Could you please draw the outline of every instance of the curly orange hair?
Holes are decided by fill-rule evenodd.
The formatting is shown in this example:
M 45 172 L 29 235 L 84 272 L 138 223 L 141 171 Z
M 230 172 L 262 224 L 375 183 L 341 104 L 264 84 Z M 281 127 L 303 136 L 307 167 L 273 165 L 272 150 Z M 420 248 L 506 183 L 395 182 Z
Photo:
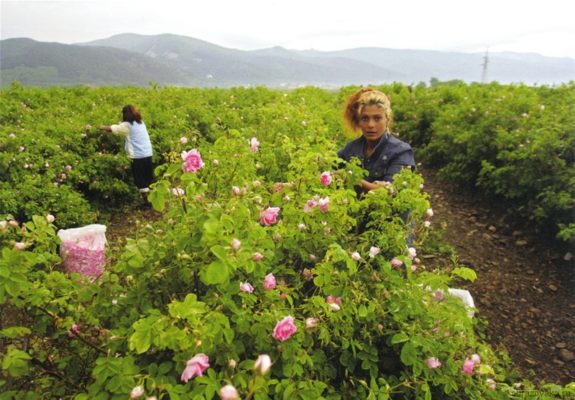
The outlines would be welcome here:
M 344 110 L 344 120 L 349 128 L 356 132 L 359 128 L 360 115 L 364 107 L 368 105 L 375 105 L 383 109 L 385 117 L 388 121 L 388 126 L 391 125 L 392 119 L 392 113 L 390 100 L 384 93 L 378 90 L 369 87 L 367 88 L 363 88 L 354 93 L 347 99 Z

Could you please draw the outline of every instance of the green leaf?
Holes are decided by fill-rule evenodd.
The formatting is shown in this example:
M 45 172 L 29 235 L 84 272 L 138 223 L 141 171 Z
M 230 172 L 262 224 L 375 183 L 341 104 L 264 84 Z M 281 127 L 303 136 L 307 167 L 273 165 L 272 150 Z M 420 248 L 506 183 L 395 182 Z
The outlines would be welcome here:
M 228 265 L 220 260 L 216 260 L 209 265 L 201 271 L 200 276 L 201 280 L 206 284 L 222 284 L 227 283 L 229 279 L 230 271 Z
M 32 357 L 27 353 L 18 349 L 14 346 L 10 346 L 7 353 L 4 357 L 2 361 L 2 369 L 8 372 L 9 375 L 13 377 L 18 377 L 26 375 L 28 371 L 28 362 Z
M 417 358 L 417 353 L 415 348 L 411 342 L 407 342 L 403 347 L 401 351 L 400 358 L 402 362 L 406 365 L 412 365 L 416 362 Z
M 391 338 L 391 344 L 396 344 L 405 342 L 409 340 L 409 336 L 403 332 L 400 332 L 396 334 Z
M 224 247 L 220 245 L 215 245 L 210 248 L 210 249 L 215 256 L 220 260 L 224 262 L 226 262 L 229 258 L 228 253 Z
M 477 276 L 474 270 L 471 269 L 466 267 L 457 267 L 459 268 L 455 268 L 452 272 L 452 274 L 460 277 L 466 280 L 468 280 L 472 282 L 476 280 Z
M 30 334 L 31 330 L 27 327 L 15 326 L 16 327 L 11 327 L 1 330 L 0 331 L 0 335 L 12 339 Z

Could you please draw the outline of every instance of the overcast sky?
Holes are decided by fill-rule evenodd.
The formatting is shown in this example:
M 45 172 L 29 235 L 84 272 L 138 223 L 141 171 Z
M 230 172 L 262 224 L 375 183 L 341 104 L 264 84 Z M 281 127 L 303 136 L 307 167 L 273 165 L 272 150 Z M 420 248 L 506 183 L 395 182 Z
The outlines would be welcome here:
M 376 1 L 304 0 L 164 0 L 146 1 L 120 0 L 2 1 L 0 11 L 1 19 L 0 38 L 28 37 L 40 41 L 51 41 L 70 44 L 104 38 L 121 33 L 159 34 L 172 33 L 201 39 L 221 46 L 246 50 L 278 46 L 293 49 L 337 50 L 358 47 L 372 47 L 469 52 L 501 51 L 534 52 L 544 55 L 575 58 L 575 3 L 571 0 L 380 0 Z

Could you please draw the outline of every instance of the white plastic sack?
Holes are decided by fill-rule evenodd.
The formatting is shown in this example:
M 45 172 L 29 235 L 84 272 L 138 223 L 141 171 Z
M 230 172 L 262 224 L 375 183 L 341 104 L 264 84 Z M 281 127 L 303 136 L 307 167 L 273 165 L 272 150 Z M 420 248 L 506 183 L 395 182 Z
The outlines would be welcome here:
M 75 228 L 63 230 L 59 230 L 57 234 L 61 240 L 60 253 L 66 271 L 70 273 L 75 272 L 91 278 L 97 278 L 102 274 L 106 260 L 105 252 L 106 242 L 105 234 L 106 230 L 106 225 L 93 224 L 79 228 Z
M 474 316 L 474 311 L 473 309 L 475 308 L 474 301 L 469 291 L 468 290 L 448 288 L 448 292 L 449 294 L 462 300 L 464 304 L 468 310 L 468 315 L 470 318 Z

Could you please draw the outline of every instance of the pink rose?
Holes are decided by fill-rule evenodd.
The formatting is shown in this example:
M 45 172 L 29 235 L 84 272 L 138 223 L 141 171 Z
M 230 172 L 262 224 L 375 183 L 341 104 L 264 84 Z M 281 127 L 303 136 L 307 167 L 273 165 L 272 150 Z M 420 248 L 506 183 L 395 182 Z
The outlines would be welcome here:
M 227 385 L 226 385 L 221 388 L 219 393 L 222 400 L 235 400 L 239 398 L 239 395 L 236 389 L 233 385 L 229 384 Z
M 372 259 L 373 258 L 378 254 L 380 253 L 380 248 L 375 246 L 372 246 L 369 251 L 369 255 Z
M 327 196 L 324 198 L 319 199 L 318 204 L 321 212 L 324 213 L 328 211 L 329 207 L 329 200 L 330 202 L 329 196 Z
M 254 289 L 252 285 L 248 282 L 243 282 L 245 283 L 240 283 L 240 290 L 243 292 L 249 293 L 253 293 Z
M 477 354 L 473 354 L 471 357 L 472 362 L 473 360 L 474 365 L 478 365 L 477 366 L 481 364 L 481 359 L 479 355 Z
M 316 201 L 312 199 L 313 200 L 308 200 L 304 206 L 304 212 L 307 213 L 311 212 L 311 211 L 317 204 L 317 202 Z
M 258 262 L 262 260 L 264 256 L 260 253 L 259 252 L 255 252 L 254 254 L 253 252 L 252 260 Z
M 436 358 L 435 357 L 431 357 L 425 360 L 425 362 L 429 369 L 433 369 L 441 367 L 442 363 Z
M 361 255 L 356 251 L 351 254 L 351 258 L 356 261 L 359 261 L 361 259 Z
M 200 352 L 191 359 L 187 361 L 186 367 L 182 373 L 181 380 L 186 383 L 195 376 L 203 376 L 203 372 L 209 367 L 209 360 L 208 356 Z
M 287 340 L 293 334 L 298 330 L 294 323 L 294 318 L 291 316 L 287 316 L 277 323 L 274 329 L 273 333 L 273 337 L 278 340 L 283 342 Z
M 273 274 L 271 273 L 270 273 L 265 276 L 263 286 L 266 291 L 274 289 L 276 286 L 276 280 Z
M 72 170 L 72 166 L 70 165 L 66 165 L 65 168 L 67 171 L 71 171 Z
M 252 137 L 249 143 L 250 144 L 250 148 L 253 153 L 258 152 L 260 143 L 257 139 L 258 138 Z
M 433 208 L 428 208 L 426 211 L 426 215 L 430 217 L 432 217 L 434 214 L 433 210 L 431 209 Z
M 231 245 L 232 249 L 236 251 L 240 249 L 241 247 L 241 241 L 235 238 L 234 238 L 231 243 Z
M 463 373 L 470 376 L 471 375 L 472 375 L 475 363 L 470 359 L 465 359 L 465 360 L 462 367 L 462 373 Z
M 403 266 L 403 262 L 399 259 L 394 257 L 391 261 L 391 265 L 392 267 L 397 268 L 401 267 L 402 264 Z
M 330 295 L 326 297 L 326 302 L 329 304 L 336 304 L 341 305 L 342 303 L 341 297 L 335 297 Z
M 182 152 L 181 156 L 184 161 L 182 168 L 184 172 L 195 172 L 200 169 L 204 166 L 204 162 L 202 160 L 201 155 L 197 149 L 193 149 L 188 152 L 184 151 Z
M 260 223 L 265 226 L 268 226 L 276 223 L 277 219 L 280 209 L 279 207 L 268 207 L 267 209 L 263 210 L 260 214 Z
M 14 244 L 14 248 L 17 250 L 22 250 L 26 248 L 26 244 L 23 242 L 17 242 Z
M 322 185 L 326 186 L 330 185 L 332 181 L 332 177 L 330 172 L 328 171 L 324 171 L 320 176 L 320 181 Z
M 238 195 L 240 194 L 240 188 L 236 186 L 233 186 L 232 189 L 232 193 L 237 196 Z
M 181 144 L 187 144 L 188 142 L 188 141 L 187 137 L 184 136 L 179 139 L 179 140 Z

